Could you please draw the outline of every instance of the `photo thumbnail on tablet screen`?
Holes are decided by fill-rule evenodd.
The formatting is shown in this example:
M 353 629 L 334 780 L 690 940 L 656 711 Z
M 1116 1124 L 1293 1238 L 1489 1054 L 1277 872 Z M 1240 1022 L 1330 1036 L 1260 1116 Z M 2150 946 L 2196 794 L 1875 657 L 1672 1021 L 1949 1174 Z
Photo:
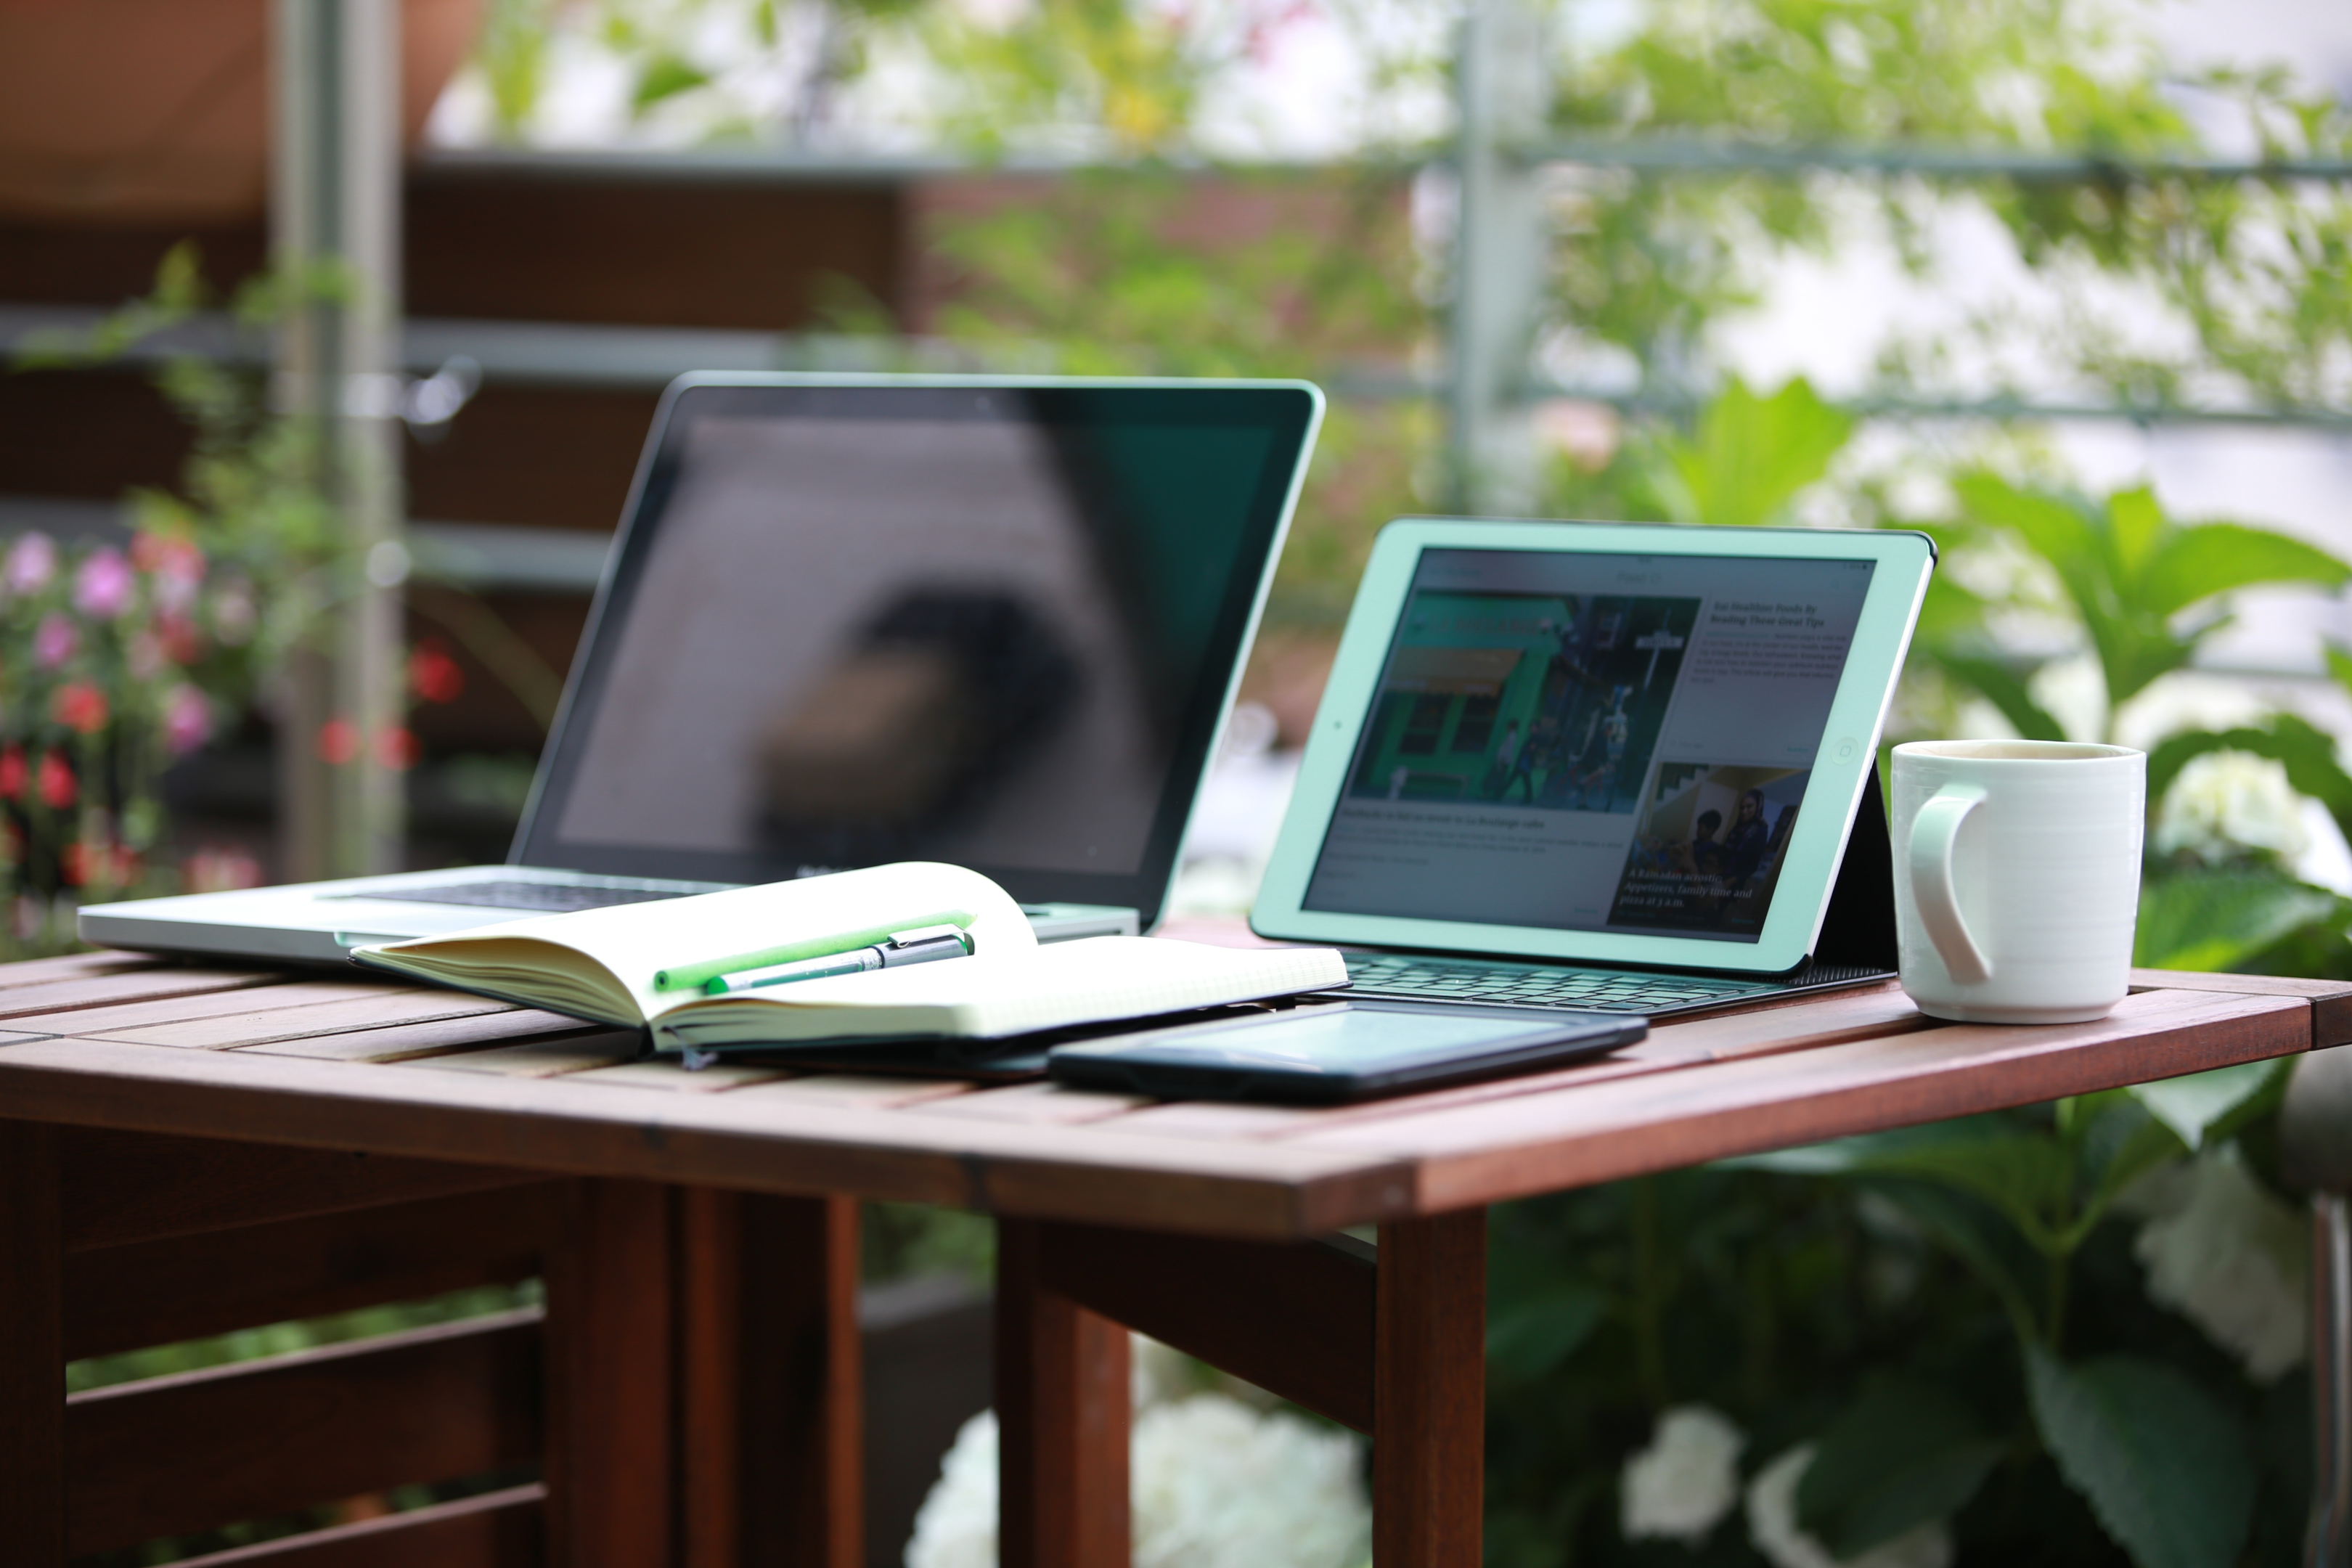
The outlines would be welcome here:
M 1503 924 L 1758 940 L 1871 582 L 1872 562 L 1433 549 L 1423 554 L 1304 901 L 1310 910 Z

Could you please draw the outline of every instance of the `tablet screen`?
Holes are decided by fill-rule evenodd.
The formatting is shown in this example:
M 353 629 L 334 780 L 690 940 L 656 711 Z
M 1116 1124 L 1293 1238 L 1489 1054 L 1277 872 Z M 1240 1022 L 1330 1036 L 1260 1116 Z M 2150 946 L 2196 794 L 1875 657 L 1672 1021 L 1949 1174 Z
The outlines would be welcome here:
M 1302 903 L 1307 910 L 1754 943 L 1761 934 L 1872 581 L 1873 561 L 1436 549 L 1423 551 Z

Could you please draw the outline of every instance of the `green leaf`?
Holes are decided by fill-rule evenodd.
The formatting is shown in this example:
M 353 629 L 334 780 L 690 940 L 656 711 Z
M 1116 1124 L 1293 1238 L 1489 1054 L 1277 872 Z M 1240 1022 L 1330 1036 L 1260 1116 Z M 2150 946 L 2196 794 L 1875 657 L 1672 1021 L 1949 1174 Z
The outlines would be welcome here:
M 2283 1060 L 2244 1063 L 2133 1086 L 2125 1091 L 2177 1136 L 2190 1152 L 2201 1148 L 2205 1133 L 2263 1094 L 2282 1073 Z
M 2000 1456 L 2002 1445 L 1983 1433 L 1971 1411 L 1947 1392 L 1924 1383 L 1902 1382 L 1879 1385 L 1858 1397 L 1822 1436 L 1797 1488 L 1798 1521 L 1842 1562 L 1921 1525 L 1954 1514 L 1974 1495 Z
M 2073 1239 L 2078 1243 L 2102 1217 L 2117 1194 L 2148 1169 L 2189 1152 L 2189 1147 L 2170 1125 L 2157 1117 L 2127 1090 L 2118 1089 L 2084 1096 L 2074 1100 L 2080 1134 L 2076 1141 L 2079 1179 L 2090 1194 L 2072 1226 Z
M 646 61 L 639 74 L 631 99 L 632 112 L 641 112 L 667 99 L 705 85 L 712 79 L 709 73 L 676 54 L 662 53 Z
M 2072 1180 L 2068 1153 L 2058 1139 L 2044 1133 L 2022 1131 L 1998 1117 L 1977 1117 L 1926 1125 L 1726 1163 L 1797 1173 L 1899 1176 L 1930 1182 L 1968 1194 L 1990 1205 L 2037 1248 L 2047 1249 L 2053 1237 L 2048 1216 L 2064 1203 Z
M 2237 1416 L 2175 1371 L 2136 1357 L 2114 1356 L 2070 1368 L 2037 1344 L 2027 1351 L 2029 1393 L 2037 1425 L 2065 1480 L 2086 1498 L 2103 1526 L 2141 1568 L 2230 1568 L 2248 1536 L 2255 1482 L 2247 1434 Z
M 1496 1315 L 1487 1327 L 1486 1358 L 1490 1374 L 1499 1382 L 1515 1383 L 1538 1379 L 1563 1363 L 1596 1328 L 1607 1307 L 1607 1297 L 1599 1289 L 1581 1282 L 1561 1282 L 1536 1291 Z
M 2142 890 L 2135 942 L 2135 963 L 2139 966 L 2205 972 L 2226 971 L 2282 941 L 2304 926 L 2341 918 L 2342 900 L 2325 890 L 2275 878 L 2239 874 L 2183 874 L 2147 880 Z
M 2158 547 L 2137 590 L 2139 602 L 2158 615 L 2168 616 L 2206 597 L 2242 587 L 2268 584 L 2311 584 L 2332 590 L 2352 579 L 2352 567 L 2325 551 L 2284 534 L 2234 523 L 2217 523 L 2176 529 Z
M 1684 521 L 1743 527 L 1779 521 L 1797 494 L 1820 479 L 1853 436 L 1852 416 L 1823 403 L 1803 378 L 1792 379 L 1769 397 L 1759 396 L 1735 377 L 1701 416 L 1695 441 L 1665 437 L 1658 444 L 1664 471 L 1654 477 Z
M 2063 741 L 2068 738 L 2058 721 L 2032 699 L 2025 681 L 1999 661 L 1985 658 L 1946 654 L 1935 656 L 1937 664 L 1952 677 L 1969 686 L 1992 703 L 2024 739 Z

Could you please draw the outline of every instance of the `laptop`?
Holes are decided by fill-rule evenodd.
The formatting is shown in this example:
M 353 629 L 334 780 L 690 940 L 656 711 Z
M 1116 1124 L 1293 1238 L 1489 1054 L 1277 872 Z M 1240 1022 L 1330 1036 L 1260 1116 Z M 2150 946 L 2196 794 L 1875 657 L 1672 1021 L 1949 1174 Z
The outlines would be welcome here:
M 950 861 L 990 874 L 1024 905 L 1043 939 L 1135 932 L 1159 920 L 1187 822 L 1265 595 L 1323 409 L 1320 393 L 1300 382 L 702 374 L 681 378 L 663 396 L 507 864 L 89 906 L 79 913 L 81 938 L 105 946 L 281 962 L 341 963 L 351 946 L 569 910 L 660 899 L 918 858 Z
M 1262 936 L 1341 946 L 1356 997 L 1675 1016 L 1783 993 L 1854 986 L 1895 970 L 1892 868 L 1875 763 L 1878 741 L 1936 558 L 1932 541 L 1916 532 L 1403 519 L 1377 537 L 1251 921 Z

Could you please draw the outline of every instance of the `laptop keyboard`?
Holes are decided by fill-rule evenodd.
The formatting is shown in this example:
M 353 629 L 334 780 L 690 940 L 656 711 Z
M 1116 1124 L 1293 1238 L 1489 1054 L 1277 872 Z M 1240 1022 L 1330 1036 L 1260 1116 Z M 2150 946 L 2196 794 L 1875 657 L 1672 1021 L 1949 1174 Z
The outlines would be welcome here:
M 1349 995 L 1617 1013 L 1646 1013 L 1782 989 L 1774 982 L 1644 973 L 1613 970 L 1425 958 L 1380 953 L 1344 953 L 1351 983 Z
M 372 890 L 363 896 L 373 900 L 525 910 L 553 913 L 653 901 L 683 896 L 680 891 L 624 886 L 508 879 L 493 879 Z

